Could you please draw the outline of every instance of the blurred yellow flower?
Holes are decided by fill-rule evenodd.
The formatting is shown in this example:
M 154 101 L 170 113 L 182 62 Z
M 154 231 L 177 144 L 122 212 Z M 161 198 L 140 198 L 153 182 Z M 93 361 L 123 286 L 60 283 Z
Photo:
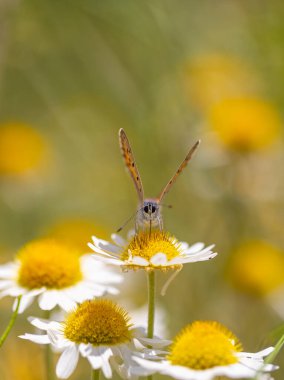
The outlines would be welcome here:
M 5 175 L 22 175 L 34 170 L 40 168 L 43 163 L 47 153 L 47 145 L 43 137 L 35 129 L 28 125 L 18 122 L 14 123 L 7 123 L 0 126 L 0 174 Z
M 270 103 L 258 98 L 245 98 L 236 98 L 226 99 L 214 105 L 209 113 L 209 122 L 212 128 L 217 134 L 222 143 L 230 149 L 243 152 L 246 151 L 256 151 L 270 146 L 279 136 L 281 125 L 280 117 L 275 108 Z
M 109 234 L 107 230 L 90 220 L 81 218 L 72 218 L 68 219 L 63 219 L 58 221 L 52 226 L 48 235 L 51 237 L 69 244 L 77 249 L 80 254 L 85 253 L 89 251 L 87 244 L 89 241 L 91 236 L 95 234 L 102 236 L 103 240 L 107 238 Z
M 7 346 L 3 352 L 3 356 L 1 358 L 0 372 L 2 376 L 1 375 L 1 380 L 40 380 L 44 378 L 44 370 L 41 359 L 42 352 L 35 347 L 25 345 L 20 342 L 18 338 L 15 338 L 18 340 L 12 340 L 9 342 L 7 342 Z M 35 368 L 35 362 L 36 364 L 36 371 Z
M 259 85 L 254 74 L 240 58 L 223 54 L 213 53 L 195 57 L 191 62 L 187 63 L 185 70 L 184 82 L 190 102 L 202 109 L 206 109 L 215 103 L 225 98 L 254 93 L 258 90 Z
M 241 245 L 234 251 L 228 266 L 228 277 L 233 286 L 242 291 L 257 296 L 265 296 L 279 287 L 284 284 L 284 252 L 266 242 L 260 241 L 251 241 Z

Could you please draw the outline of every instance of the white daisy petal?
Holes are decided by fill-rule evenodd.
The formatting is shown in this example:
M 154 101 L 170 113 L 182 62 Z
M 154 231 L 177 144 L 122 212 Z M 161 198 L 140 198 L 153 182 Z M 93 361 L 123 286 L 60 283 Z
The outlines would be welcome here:
M 10 280 L 2 280 L 4 281 L 0 281 L 0 290 L 2 290 L 8 288 L 14 284 L 14 282 Z
M 29 334 L 25 333 L 27 334 L 21 335 L 19 337 L 26 340 L 30 340 L 32 342 L 39 344 L 49 344 L 50 342 L 50 340 L 47 334 L 43 335 Z
M 155 266 L 163 266 L 167 264 L 167 256 L 163 253 L 158 253 L 154 255 L 150 260 L 151 263 Z
M 58 291 L 56 290 L 47 290 L 46 292 L 40 295 L 39 300 L 39 305 L 42 310 L 52 310 L 58 303 Z
M 0 266 L 0 278 L 5 279 L 13 279 L 17 275 L 18 267 L 19 269 L 19 264 L 16 262 L 9 262 L 9 263 L 1 265 Z
M 29 296 L 25 295 L 23 295 L 21 299 L 18 311 L 19 314 L 22 314 L 33 302 L 34 301 L 34 297 Z M 17 304 L 17 300 L 16 298 L 13 304 L 13 312 L 16 308 Z
M 192 253 L 190 254 L 196 253 L 200 251 L 204 248 L 205 244 L 201 242 L 198 242 L 192 245 L 188 248 L 186 249 L 186 253 Z
M 125 247 L 127 245 L 127 241 L 124 239 L 119 235 L 114 233 L 114 234 L 111 235 L 111 239 L 113 240 L 115 244 L 121 247 Z
M 77 365 L 79 357 L 79 350 L 76 344 L 73 344 L 66 348 L 61 355 L 58 361 L 56 368 L 56 375 L 60 378 L 65 379 L 69 377 L 74 371 Z
M 120 266 L 125 265 L 125 262 L 121 260 L 104 255 L 105 256 L 96 255 L 92 255 L 92 257 L 96 260 L 100 261 L 107 264 L 111 264 L 116 266 Z
M 35 317 L 29 317 L 28 320 L 31 324 L 39 329 L 43 330 L 47 330 L 51 328 L 60 330 L 62 326 L 62 324 L 58 322 L 47 320 L 42 319 Z
M 64 311 L 69 312 L 76 308 L 76 302 L 69 298 L 64 295 L 64 293 L 61 293 L 59 296 L 58 300 L 58 304 Z
M 14 285 L 9 288 L 7 288 L 0 293 L 0 298 L 7 296 L 17 297 L 27 292 L 24 290 L 26 289 L 22 289 L 24 288 L 18 286 L 13 283 L 13 284 Z
M 274 347 L 269 347 L 265 349 L 256 353 L 240 352 L 239 352 L 235 354 L 239 357 L 256 358 L 262 358 L 267 356 L 274 351 Z
M 95 246 L 110 253 L 116 254 L 120 254 L 121 252 L 121 248 L 115 245 L 101 239 L 99 239 L 94 236 L 93 235 L 92 239 L 94 243 Z
M 140 266 L 145 266 L 149 265 L 149 264 L 148 260 L 145 259 L 139 256 L 134 256 L 131 261 L 132 264 Z

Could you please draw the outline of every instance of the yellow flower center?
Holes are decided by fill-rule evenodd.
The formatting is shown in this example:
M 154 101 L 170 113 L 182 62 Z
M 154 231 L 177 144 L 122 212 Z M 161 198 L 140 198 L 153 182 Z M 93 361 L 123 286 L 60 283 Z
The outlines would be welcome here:
M 129 317 L 126 311 L 111 300 L 101 299 L 95 299 L 97 300 L 86 301 L 79 305 L 76 310 L 69 314 L 64 323 L 64 334 L 66 338 L 75 343 L 90 343 L 95 346 L 104 345 L 115 345 L 129 342 L 132 338 L 132 334 L 130 330 Z
M 230 149 L 244 152 L 260 150 L 267 147 L 273 143 L 279 135 L 281 127 L 281 121 L 276 109 L 269 103 L 261 99 L 253 98 L 230 98 L 221 101 L 212 107 L 211 112 L 209 116 L 212 127 L 217 133 L 221 141 Z
M 252 241 L 243 244 L 234 252 L 229 267 L 229 279 L 236 288 L 248 293 L 259 296 L 264 296 L 284 284 L 284 253 L 277 248 L 265 242 L 259 241 Z
M 79 255 L 67 246 L 54 240 L 43 239 L 29 243 L 19 251 L 17 257 L 20 262 L 20 267 L 18 275 L 18 283 L 22 286 L 31 289 L 46 287 L 50 289 L 59 289 L 71 286 L 75 284 L 82 279 L 82 275 L 80 267 Z
M 20 123 L 10 123 L 1 127 L 0 132 L 0 173 L 12 175 L 24 174 L 31 170 L 39 167 L 43 162 L 43 160 L 47 154 L 47 146 L 42 136 L 34 129 L 27 125 Z
M 197 321 L 184 328 L 176 338 L 172 345 L 170 354 L 168 356 L 168 360 L 174 365 L 178 365 L 197 370 L 202 370 L 218 366 L 223 366 L 236 363 L 237 359 L 234 353 L 242 350 L 242 348 L 240 343 L 233 333 L 219 323 L 211 321 Z
M 132 257 L 137 256 L 141 257 L 147 260 L 149 260 L 158 253 L 164 253 L 167 257 L 168 261 L 180 255 L 181 253 L 181 244 L 177 241 L 175 237 L 166 232 L 158 230 L 155 230 L 150 233 L 148 231 L 144 232 L 145 231 L 140 232 L 133 237 L 129 244 L 125 249 L 121 256 L 121 260 L 128 260 L 131 254 Z

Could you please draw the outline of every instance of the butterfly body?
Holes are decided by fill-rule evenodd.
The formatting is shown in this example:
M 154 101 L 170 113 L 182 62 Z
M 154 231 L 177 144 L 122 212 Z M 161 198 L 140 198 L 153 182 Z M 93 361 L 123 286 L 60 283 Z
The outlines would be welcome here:
M 175 173 L 157 198 L 145 198 L 141 178 L 137 167 L 135 161 L 129 141 L 124 130 L 121 128 L 119 131 L 119 141 L 122 154 L 125 164 L 132 179 L 138 195 L 139 203 L 136 215 L 135 225 L 136 233 L 139 228 L 145 229 L 147 228 L 150 230 L 158 227 L 161 231 L 163 228 L 163 222 L 161 212 L 161 202 L 169 191 L 179 175 L 187 165 L 199 145 L 200 141 L 199 139 L 190 150 L 180 165 Z

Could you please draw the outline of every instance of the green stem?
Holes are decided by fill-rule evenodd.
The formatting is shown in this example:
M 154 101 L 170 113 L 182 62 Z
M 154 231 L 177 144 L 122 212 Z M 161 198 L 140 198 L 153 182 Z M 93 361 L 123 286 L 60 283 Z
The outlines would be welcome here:
M 154 334 L 154 330 L 155 310 L 155 271 L 150 271 L 148 274 L 148 324 L 147 337 L 149 338 L 153 338 Z M 153 376 L 151 375 L 146 377 L 148 380 L 152 380 Z
M 152 271 L 148 273 L 148 326 L 147 337 L 149 338 L 153 338 L 154 334 L 154 328 L 155 308 L 155 273 L 156 272 Z
M 274 350 L 266 357 L 265 361 L 266 365 L 268 363 L 272 363 L 276 357 L 277 356 L 284 345 L 284 334 L 283 334 L 278 341 L 275 346 Z
M 22 295 L 17 298 L 17 302 L 16 307 L 12 315 L 7 327 L 6 328 L 0 339 L 0 347 L 2 346 L 9 334 L 12 328 L 13 327 L 17 317 L 20 304 Z
M 95 369 L 97 370 L 92 370 L 91 380 L 99 380 L 100 378 L 100 369 Z
M 278 341 L 275 346 L 273 351 L 266 357 L 264 361 L 264 365 L 267 364 L 271 364 L 277 356 L 281 350 L 284 345 L 284 334 L 283 334 Z M 256 374 L 254 378 L 254 380 L 256 380 L 258 379 L 258 375 L 261 373 L 262 369 L 261 367 Z
M 52 347 L 48 344 L 46 345 L 45 346 L 45 364 L 46 380 L 54 380 L 54 376 L 53 359 L 53 354 L 51 348 Z M 50 319 L 50 311 L 46 311 L 45 316 L 46 319 Z

